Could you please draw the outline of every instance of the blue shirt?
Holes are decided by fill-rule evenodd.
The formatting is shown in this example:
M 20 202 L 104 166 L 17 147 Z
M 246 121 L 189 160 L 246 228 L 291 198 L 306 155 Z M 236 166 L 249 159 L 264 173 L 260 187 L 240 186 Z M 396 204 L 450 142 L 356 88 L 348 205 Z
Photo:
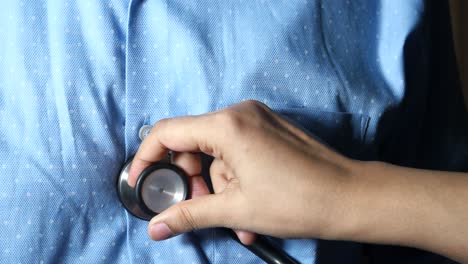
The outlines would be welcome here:
M 430 5 L 421 0 L 297 1 L 188 1 L 138 0 L 74 1 L 44 0 L 40 1 L 4 1 L 0 10 L 0 174 L 4 178 L 0 188 L 0 259 L 2 263 L 62 262 L 109 263 L 258 263 L 257 257 L 215 229 L 203 230 L 181 235 L 163 242 L 152 242 L 147 235 L 147 223 L 133 217 L 121 206 L 116 193 L 116 178 L 121 167 L 139 146 L 138 130 L 142 125 L 155 123 L 162 118 L 206 113 L 246 99 L 258 100 L 291 119 L 338 151 L 354 158 L 384 160 L 404 165 L 450 169 L 460 169 L 466 157 L 466 138 L 450 136 L 464 134 L 448 119 L 435 125 L 426 120 L 440 112 L 429 103 L 441 86 L 431 79 L 456 87 L 453 75 L 435 76 L 433 50 L 428 44 L 437 34 L 430 34 Z M 322 243 L 312 239 L 276 240 L 290 255 L 304 263 L 314 263 Z M 352 264 L 359 260 L 360 246 L 351 244 L 336 253 Z M 460 116 L 462 104 L 456 101 L 443 111 L 453 116 Z M 453 59 L 448 58 L 438 64 L 453 67 Z M 446 156 L 448 162 L 430 163 Z M 460 146 L 455 153 L 447 154 L 456 144 Z M 454 91 L 446 98 L 456 98 Z M 427 154 L 436 149 L 440 154 Z

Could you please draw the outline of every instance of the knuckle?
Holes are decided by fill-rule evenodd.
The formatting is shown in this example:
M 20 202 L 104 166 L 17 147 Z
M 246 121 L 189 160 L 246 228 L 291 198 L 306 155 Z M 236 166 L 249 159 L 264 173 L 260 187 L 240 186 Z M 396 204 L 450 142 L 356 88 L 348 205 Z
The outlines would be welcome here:
M 215 149 L 210 142 L 206 139 L 202 139 L 201 141 L 200 139 L 198 145 L 201 152 L 209 155 L 213 155 L 217 154 L 216 150 Z
M 243 102 L 243 104 L 247 107 L 256 110 L 263 110 L 268 109 L 268 106 L 267 106 L 263 103 L 259 101 L 255 100 L 248 100 Z
M 244 115 L 248 116 L 250 120 L 255 120 L 253 121 L 258 122 L 271 118 L 273 112 L 268 106 L 261 102 L 254 100 L 250 100 L 243 102 L 241 106 L 245 111 L 244 110 Z
M 220 112 L 219 117 L 219 121 L 218 121 L 221 127 L 222 127 L 232 135 L 236 135 L 243 128 L 245 124 L 244 116 L 239 112 L 235 110 L 229 109 L 225 109 L 224 111 Z
M 167 125 L 170 120 L 169 118 L 164 118 L 159 120 L 154 124 L 153 128 L 159 127 L 163 127 L 163 126 Z
M 155 134 L 154 133 L 163 129 L 167 126 L 170 121 L 170 119 L 168 118 L 163 118 L 165 119 L 161 119 L 156 122 L 151 129 L 151 133 Z

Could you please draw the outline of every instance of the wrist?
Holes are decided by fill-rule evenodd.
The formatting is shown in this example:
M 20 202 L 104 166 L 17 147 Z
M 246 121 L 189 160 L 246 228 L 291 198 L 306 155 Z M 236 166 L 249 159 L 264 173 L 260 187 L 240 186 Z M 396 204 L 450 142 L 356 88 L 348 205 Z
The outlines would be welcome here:
M 342 181 L 338 184 L 339 186 L 336 196 L 337 196 L 332 205 L 327 221 L 329 223 L 327 231 L 323 232 L 323 236 L 320 238 L 332 240 L 344 240 L 355 241 L 361 229 L 362 223 L 361 219 L 363 210 L 362 205 L 362 193 L 365 192 L 362 182 L 362 178 L 368 173 L 370 163 L 356 160 L 347 160 L 345 163 L 345 174 Z
M 343 205 L 344 206 L 342 218 L 336 239 L 373 243 L 394 244 L 402 244 L 401 241 L 409 241 L 420 228 L 422 223 L 415 220 L 421 217 L 417 212 L 417 204 L 420 204 L 418 195 L 414 195 L 416 190 L 411 187 L 415 184 L 407 177 L 403 176 L 396 166 L 382 162 L 372 161 L 355 161 L 352 172 L 350 175 L 347 189 L 347 198 Z
M 328 221 L 332 226 L 331 231 L 321 238 L 414 247 L 453 257 L 459 260 L 466 260 L 466 227 L 466 203 L 468 196 L 466 190 L 468 183 L 465 174 L 461 173 L 428 171 L 397 166 L 381 162 L 369 162 L 353 161 L 341 197 Z

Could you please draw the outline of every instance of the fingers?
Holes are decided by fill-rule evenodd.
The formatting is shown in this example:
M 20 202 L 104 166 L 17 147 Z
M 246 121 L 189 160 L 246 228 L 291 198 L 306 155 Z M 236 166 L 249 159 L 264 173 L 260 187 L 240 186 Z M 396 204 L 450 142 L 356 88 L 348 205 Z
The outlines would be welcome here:
M 173 155 L 173 163 L 179 167 L 189 176 L 201 175 L 200 174 L 202 169 L 201 164 L 201 159 L 199 154 L 197 153 L 188 153 L 186 152 L 182 153 L 178 152 L 174 152 Z
M 202 170 L 201 161 L 201 156 L 197 153 L 192 153 L 182 152 L 184 153 L 177 152 L 173 152 L 173 163 L 182 169 L 189 177 L 189 184 L 191 192 L 190 193 L 190 199 L 200 196 L 210 194 L 209 190 L 202 176 L 200 175 Z
M 210 173 L 215 193 L 221 193 L 226 187 L 228 183 L 228 179 L 232 176 L 232 171 L 225 163 L 225 162 L 219 159 L 215 159 L 212 163 L 210 169 Z M 241 242 L 245 245 L 250 245 L 256 240 L 257 236 L 256 234 L 248 231 L 238 230 L 234 230 L 234 231 Z
M 258 236 L 254 233 L 248 231 L 238 230 L 234 230 L 234 231 L 241 242 L 245 245 L 250 245 L 254 243 L 257 237 Z
M 246 101 L 229 107 L 220 111 L 197 116 L 190 116 L 167 119 L 162 120 L 156 123 L 149 134 L 144 140 L 134 158 L 130 168 L 128 180 L 129 186 L 134 186 L 137 176 L 145 168 L 151 164 L 164 158 L 167 153 L 168 149 L 179 152 L 201 152 L 226 161 L 226 157 L 232 151 L 232 147 L 227 146 L 229 143 L 239 141 L 235 138 L 243 134 L 245 126 L 250 118 L 245 117 L 261 113 L 262 119 L 272 119 L 271 111 L 264 105 L 258 102 Z
M 149 225 L 148 232 L 151 238 L 155 240 L 163 240 L 181 233 L 203 228 L 219 226 L 226 226 L 233 225 L 235 219 L 230 212 L 237 212 L 240 206 L 231 206 L 237 204 L 233 195 L 228 196 L 221 193 L 227 184 L 227 180 L 223 175 L 230 172 L 222 160 L 215 159 L 210 169 L 212 174 L 213 185 L 217 194 L 210 194 L 205 182 L 200 175 L 192 175 L 190 178 L 192 189 L 192 199 L 185 201 L 179 203 L 166 210 L 152 219 Z M 201 167 L 197 168 L 194 162 L 199 162 L 199 156 L 194 154 L 179 154 L 175 158 L 175 162 L 190 173 L 196 173 L 200 171 Z M 238 231 L 238 235 L 241 241 L 247 245 L 252 244 L 256 237 L 254 233 Z
M 218 226 L 224 226 L 226 219 L 232 219 L 228 212 L 232 211 L 230 208 L 230 204 L 223 194 L 210 194 L 181 202 L 171 207 L 153 218 L 150 222 L 148 230 L 149 236 L 154 240 L 162 240 L 181 233 L 203 228 Z
M 161 120 L 154 125 L 149 135 L 143 141 L 134 157 L 130 168 L 128 182 L 130 186 L 134 186 L 137 178 L 141 171 L 153 163 L 161 160 L 166 156 L 169 149 L 179 152 L 203 152 L 212 155 L 213 149 L 217 144 L 218 135 L 215 130 L 211 127 L 213 122 L 213 114 L 205 114 L 207 115 L 182 117 Z
M 227 178 L 228 169 L 223 161 L 219 159 L 214 159 L 210 167 L 210 176 L 213 187 L 215 193 L 220 193 L 224 190 L 228 183 Z
M 197 175 L 189 178 L 189 181 L 191 193 L 189 198 L 192 199 L 201 196 L 210 194 L 210 192 L 205 181 L 201 175 Z

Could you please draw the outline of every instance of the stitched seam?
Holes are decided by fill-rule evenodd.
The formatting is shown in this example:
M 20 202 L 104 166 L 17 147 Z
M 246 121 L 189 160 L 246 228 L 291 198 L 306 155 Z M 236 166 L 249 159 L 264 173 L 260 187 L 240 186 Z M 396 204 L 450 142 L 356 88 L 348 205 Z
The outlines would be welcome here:
M 340 72 L 337 67 L 338 63 L 334 60 L 330 54 L 329 48 L 328 47 L 328 43 L 324 33 L 324 28 L 323 13 L 322 15 L 323 9 L 323 5 L 322 0 L 320 0 L 318 4 L 318 8 L 319 12 L 318 11 L 320 23 L 320 35 L 322 39 L 324 46 L 325 53 L 330 64 L 337 75 L 337 77 L 340 83 L 343 88 L 347 89 L 346 84 L 345 86 L 344 78 Z

